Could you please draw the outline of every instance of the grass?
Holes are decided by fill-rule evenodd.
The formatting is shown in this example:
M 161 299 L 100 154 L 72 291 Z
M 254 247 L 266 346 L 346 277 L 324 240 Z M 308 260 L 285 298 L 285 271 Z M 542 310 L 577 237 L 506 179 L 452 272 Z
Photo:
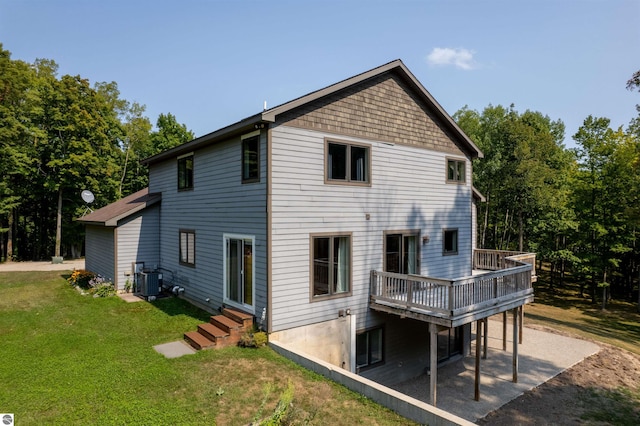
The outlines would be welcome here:
M 525 319 L 526 323 L 545 325 L 561 331 L 569 332 L 582 337 L 612 345 L 640 355 L 640 314 L 637 310 L 637 304 L 619 300 L 613 300 L 607 304 L 607 309 L 603 311 L 599 304 L 591 304 L 591 298 L 580 297 L 578 285 L 570 280 L 562 287 L 556 286 L 553 290 L 549 290 L 548 279 L 548 271 L 543 269 L 540 274 L 535 290 L 535 302 L 525 307 Z
M 640 314 L 637 310 L 637 304 L 619 300 L 613 300 L 608 303 L 606 310 L 602 310 L 599 304 L 592 304 L 591 299 L 580 296 L 578 284 L 570 280 L 563 286 L 550 289 L 548 283 L 548 270 L 543 270 L 539 277 L 535 292 L 536 301 L 525 308 L 525 322 L 546 326 L 591 340 L 608 344 L 628 351 L 640 356 Z M 633 389 L 622 386 L 615 389 L 595 388 L 585 388 L 580 402 L 586 408 L 582 420 L 590 424 L 637 425 L 640 420 L 640 383 Z
M 233 347 L 168 360 L 151 348 L 155 345 L 181 339 L 185 331 L 195 330 L 197 324 L 208 320 L 208 314 L 179 299 L 169 298 L 150 303 L 145 302 L 128 304 L 117 298 L 93 298 L 81 295 L 69 286 L 60 272 L 0 273 L 0 412 L 15 413 L 16 425 L 49 424 L 224 425 L 243 425 L 274 412 L 280 398 L 290 386 L 294 390 L 288 418 L 291 424 L 327 424 L 406 425 L 407 420 L 359 395 L 302 368 L 278 355 L 268 348 L 248 349 Z

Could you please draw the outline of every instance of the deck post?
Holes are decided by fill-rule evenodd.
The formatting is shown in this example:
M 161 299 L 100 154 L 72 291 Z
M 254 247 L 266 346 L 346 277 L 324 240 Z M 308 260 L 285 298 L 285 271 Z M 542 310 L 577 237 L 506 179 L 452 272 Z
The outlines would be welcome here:
M 481 356 L 482 336 L 482 328 L 483 320 L 477 320 L 476 325 L 476 346 L 475 369 L 475 376 L 474 393 L 474 397 L 475 401 L 480 401 L 480 360 Z
M 484 324 L 483 333 L 483 352 L 482 357 L 483 359 L 487 359 L 488 336 L 488 318 L 484 318 L 483 320 Z
M 523 332 L 524 312 L 524 305 L 520 306 L 520 312 L 519 331 L 519 343 L 522 344 L 523 342 Z
M 519 308 L 515 308 L 513 311 L 513 382 L 518 384 L 518 341 L 519 341 L 518 337 L 519 325 L 518 327 Z
M 507 351 L 507 311 L 503 311 L 502 315 L 503 329 L 503 351 Z
M 438 344 L 437 339 L 438 329 L 436 324 L 431 323 L 429 324 L 430 340 L 430 404 L 436 407 L 437 385 L 437 350 Z

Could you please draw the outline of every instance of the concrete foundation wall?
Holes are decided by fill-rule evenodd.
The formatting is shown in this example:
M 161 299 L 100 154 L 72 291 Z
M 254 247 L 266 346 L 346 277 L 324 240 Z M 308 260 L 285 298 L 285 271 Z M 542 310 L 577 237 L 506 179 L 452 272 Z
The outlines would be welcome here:
M 276 341 L 270 341 L 269 345 L 277 352 L 304 367 L 336 382 L 390 409 L 404 417 L 419 423 L 434 426 L 442 426 L 459 425 L 470 426 L 475 424 L 466 420 L 377 383 L 335 366 L 318 358 L 309 355 L 282 342 Z
M 268 336 L 270 341 L 276 341 L 296 350 L 310 354 L 334 366 L 351 371 L 355 370 L 355 316 L 347 315 L 336 319 L 272 333 Z

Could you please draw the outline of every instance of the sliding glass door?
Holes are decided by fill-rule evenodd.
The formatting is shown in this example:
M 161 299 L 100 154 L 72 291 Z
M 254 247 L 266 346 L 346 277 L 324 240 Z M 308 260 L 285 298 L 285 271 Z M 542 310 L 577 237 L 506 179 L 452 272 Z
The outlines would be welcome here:
M 253 312 L 254 308 L 254 277 L 255 275 L 253 258 L 254 246 L 254 237 L 250 236 L 228 235 L 224 235 L 225 251 L 224 262 L 225 266 L 224 281 L 225 287 L 224 298 L 224 302 Z

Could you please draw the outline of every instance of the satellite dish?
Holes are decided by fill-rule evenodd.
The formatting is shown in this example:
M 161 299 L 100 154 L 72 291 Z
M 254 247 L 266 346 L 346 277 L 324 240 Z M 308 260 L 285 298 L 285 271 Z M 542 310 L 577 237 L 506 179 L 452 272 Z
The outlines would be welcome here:
M 92 203 L 95 199 L 94 194 L 89 190 L 84 190 L 81 192 L 81 196 L 84 201 L 88 204 Z
M 89 190 L 83 190 L 81 193 L 81 197 L 87 204 L 91 204 L 95 199 L 94 194 Z M 84 212 L 82 217 L 84 217 L 87 213 L 87 211 L 92 212 L 94 211 L 87 205 Z

